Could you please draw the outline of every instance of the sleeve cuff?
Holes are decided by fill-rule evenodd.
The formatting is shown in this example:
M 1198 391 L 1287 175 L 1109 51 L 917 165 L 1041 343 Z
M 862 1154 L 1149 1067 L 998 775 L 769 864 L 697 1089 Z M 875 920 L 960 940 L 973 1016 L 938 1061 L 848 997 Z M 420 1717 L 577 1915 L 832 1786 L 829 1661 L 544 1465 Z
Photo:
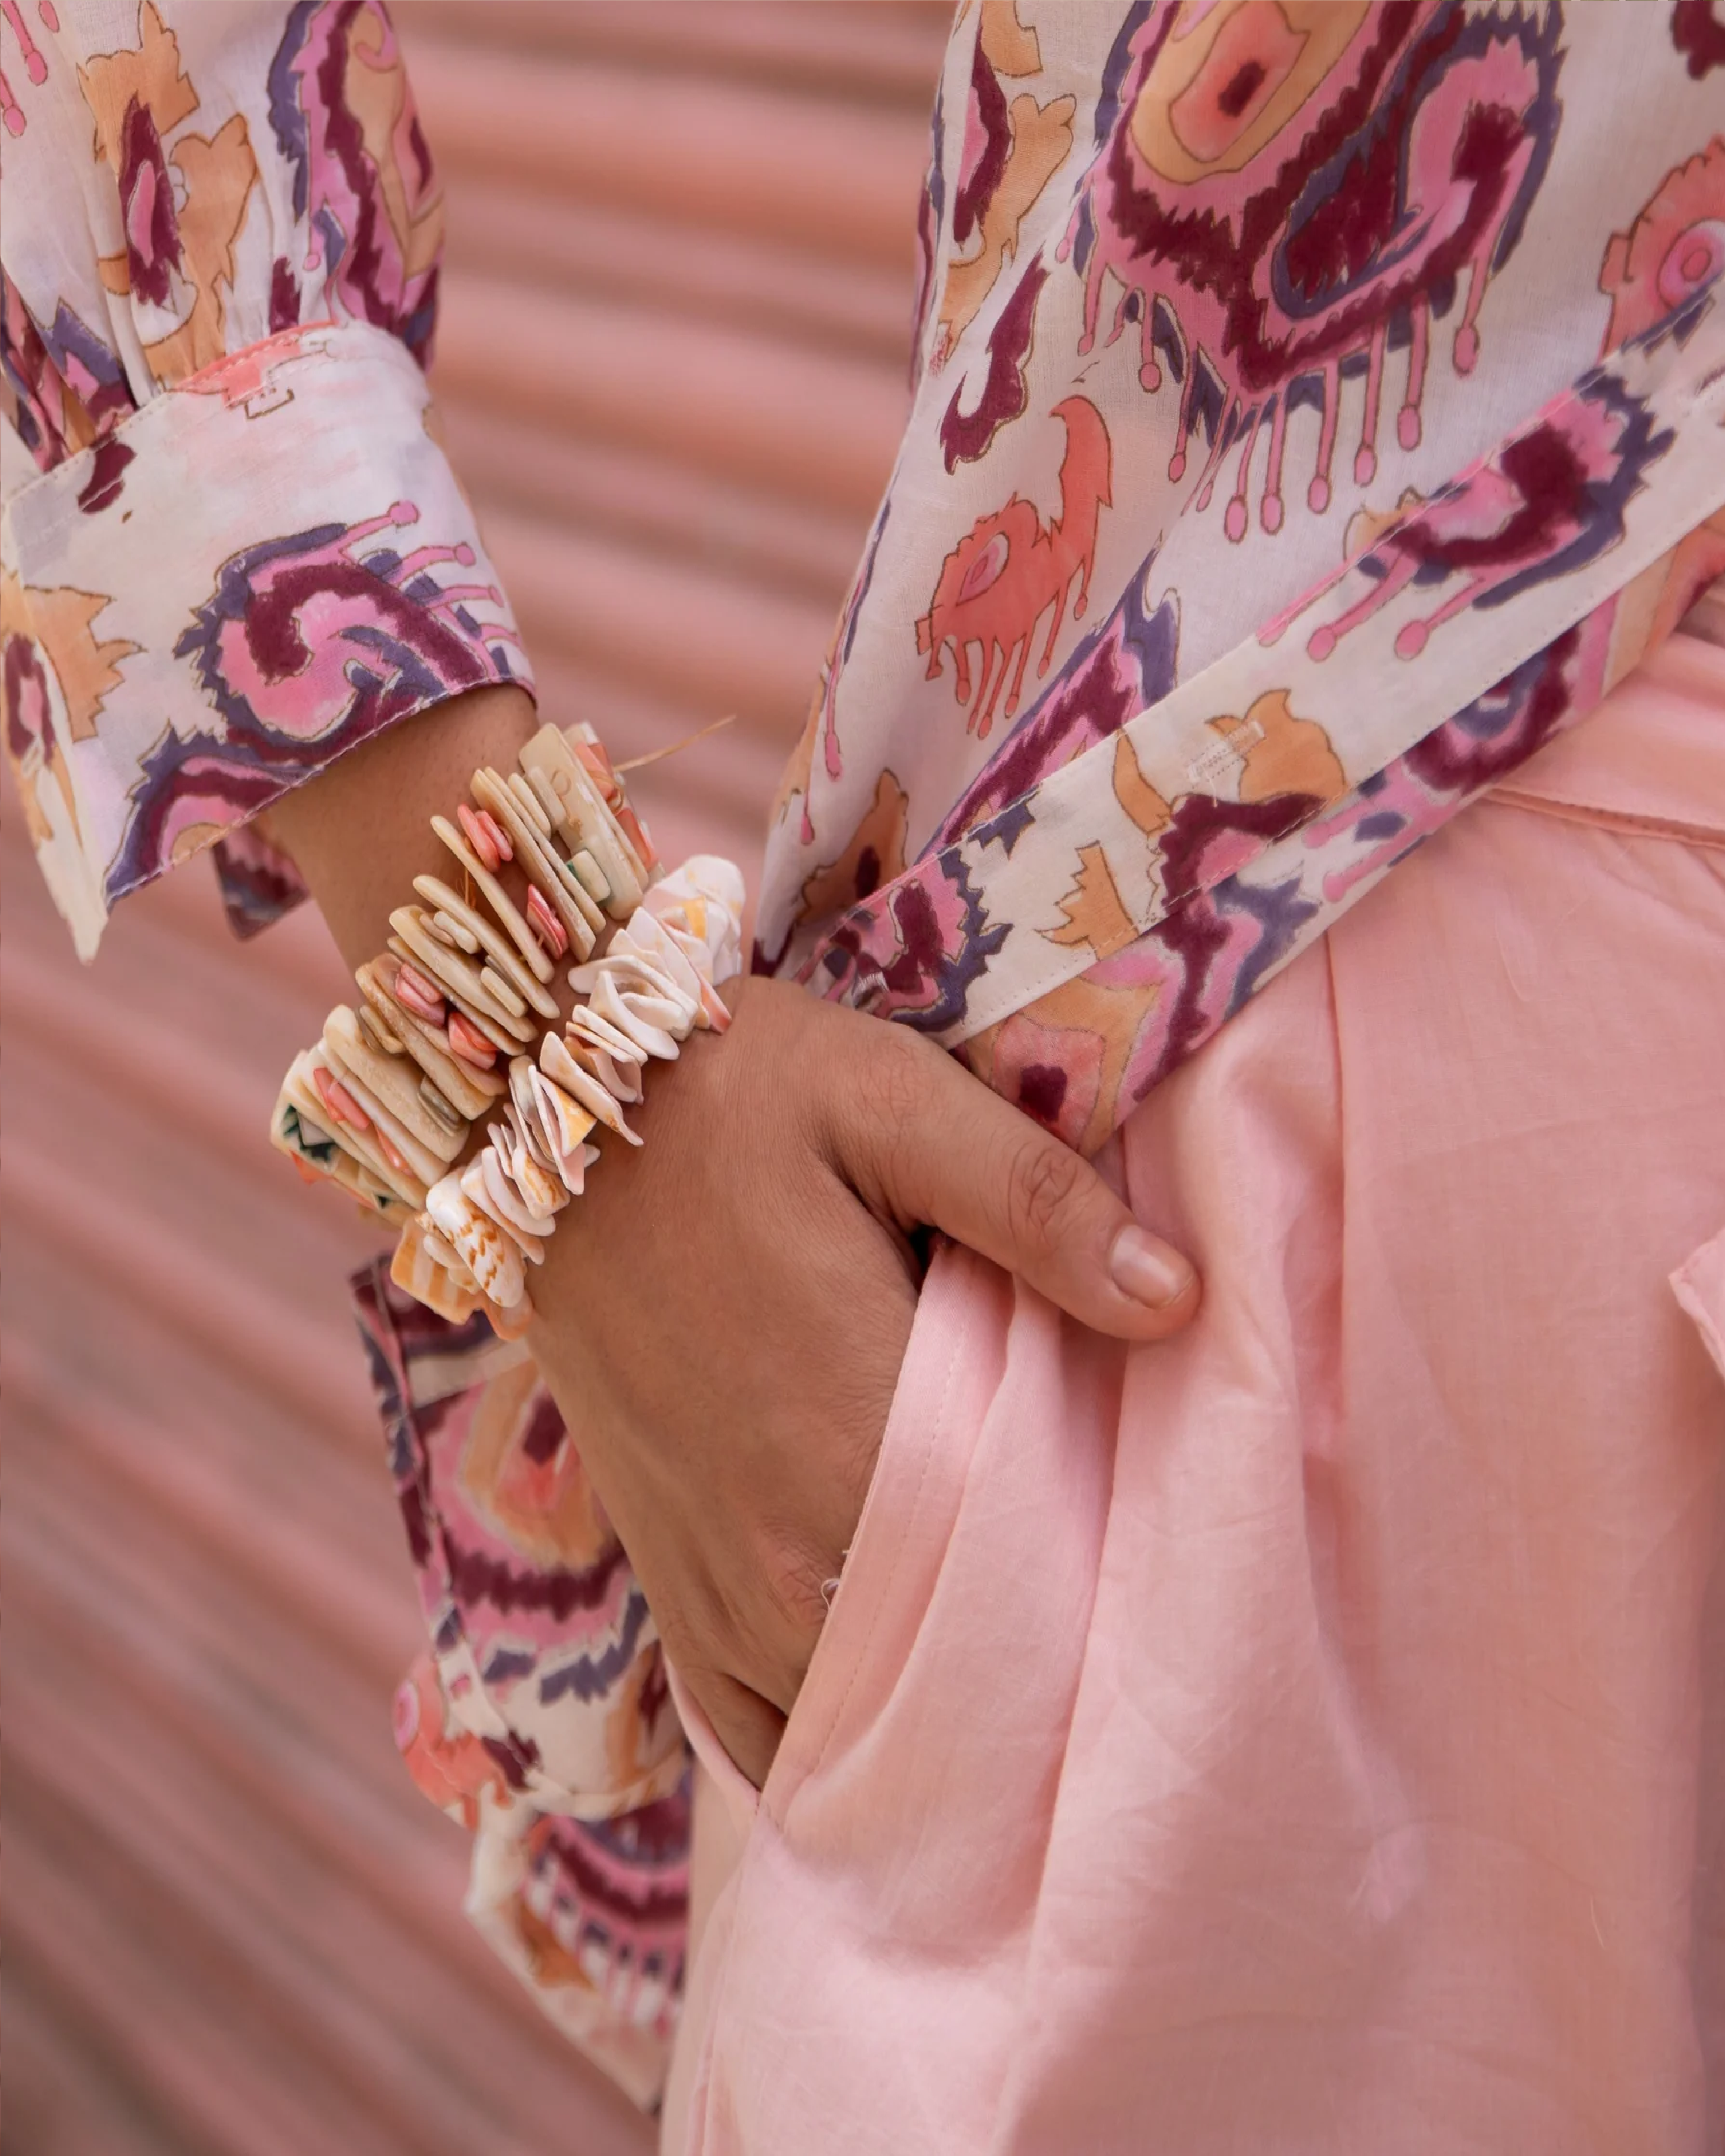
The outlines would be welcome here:
M 430 429 L 434 419 L 424 376 L 394 337 L 365 325 L 321 324 L 290 331 L 234 354 L 161 395 L 92 447 L 39 476 L 9 430 L 0 559 L 8 749 L 44 873 L 84 958 L 92 955 L 116 900 L 229 834 L 362 741 L 454 695 L 501 680 L 534 687 L 511 610 L 487 560 L 472 511 Z M 284 880 L 273 912 L 300 895 Z M 273 916 L 250 906 L 254 927 Z

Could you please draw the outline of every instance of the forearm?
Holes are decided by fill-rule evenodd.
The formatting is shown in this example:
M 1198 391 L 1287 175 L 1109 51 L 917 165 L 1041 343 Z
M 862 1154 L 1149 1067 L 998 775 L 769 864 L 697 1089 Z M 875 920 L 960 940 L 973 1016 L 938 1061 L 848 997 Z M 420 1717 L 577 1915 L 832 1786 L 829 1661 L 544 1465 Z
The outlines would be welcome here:
M 531 698 L 521 688 L 507 685 L 480 688 L 449 700 L 360 746 L 275 804 L 260 822 L 266 837 L 291 856 L 322 912 L 347 968 L 354 968 L 385 948 L 390 911 L 413 901 L 416 874 L 449 875 L 450 860 L 429 827 L 433 814 L 452 815 L 477 765 L 513 770 L 517 752 L 541 723 Z

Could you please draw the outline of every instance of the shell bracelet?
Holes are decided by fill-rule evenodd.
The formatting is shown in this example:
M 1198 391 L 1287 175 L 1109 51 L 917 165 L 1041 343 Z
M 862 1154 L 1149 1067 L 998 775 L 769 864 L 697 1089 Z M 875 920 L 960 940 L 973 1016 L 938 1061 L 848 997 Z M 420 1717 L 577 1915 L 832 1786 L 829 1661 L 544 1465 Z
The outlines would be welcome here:
M 309 1178 L 333 1180 L 368 1214 L 401 1228 L 391 1276 L 424 1304 L 454 1322 L 483 1309 L 500 1335 L 516 1337 L 532 1317 L 525 1268 L 541 1262 L 557 1214 L 582 1192 L 605 1137 L 639 1145 L 624 1111 L 641 1099 L 645 1065 L 676 1057 L 691 1033 L 729 1024 L 719 987 L 742 970 L 742 875 L 729 860 L 697 855 L 667 875 L 592 728 L 546 726 L 524 746 L 515 773 L 477 769 L 454 819 L 431 819 L 459 878 L 416 877 L 416 903 L 392 913 L 388 949 L 357 970 L 361 1003 L 331 1011 L 317 1045 L 294 1059 L 276 1102 L 270 1137 Z M 567 978 L 580 998 L 561 1029 L 552 985 L 559 963 L 573 955 Z M 512 862 L 526 886 L 518 905 L 498 876 Z M 475 1126 L 490 1114 L 485 1144 L 463 1163 Z

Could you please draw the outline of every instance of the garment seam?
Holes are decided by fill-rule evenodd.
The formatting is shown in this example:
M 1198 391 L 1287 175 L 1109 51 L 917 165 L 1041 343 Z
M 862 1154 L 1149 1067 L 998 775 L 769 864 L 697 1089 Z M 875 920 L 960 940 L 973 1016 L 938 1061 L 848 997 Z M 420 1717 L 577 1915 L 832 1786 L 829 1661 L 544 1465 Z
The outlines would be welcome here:
M 64 485 L 66 476 L 93 459 L 105 445 L 120 439 L 162 408 L 172 398 L 205 394 L 191 386 L 206 377 L 271 345 L 326 330 L 346 336 L 359 332 L 361 341 L 379 353 L 387 349 L 398 353 L 414 366 L 421 385 L 429 395 L 429 383 L 403 344 L 388 332 L 366 322 L 341 321 L 331 316 L 254 340 L 175 382 L 164 384 L 84 445 L 24 482 L 5 501 L 7 515 L 39 489 L 54 482 Z M 224 412 L 230 408 L 223 398 L 218 408 Z M 344 354 L 341 363 L 349 363 Z
M 1482 798 L 1491 804 L 1581 826 L 1712 850 L 1725 850 L 1725 825 L 1711 823 L 1692 824 L 1681 819 L 1621 809 L 1554 794 L 1527 792 L 1501 785 Z

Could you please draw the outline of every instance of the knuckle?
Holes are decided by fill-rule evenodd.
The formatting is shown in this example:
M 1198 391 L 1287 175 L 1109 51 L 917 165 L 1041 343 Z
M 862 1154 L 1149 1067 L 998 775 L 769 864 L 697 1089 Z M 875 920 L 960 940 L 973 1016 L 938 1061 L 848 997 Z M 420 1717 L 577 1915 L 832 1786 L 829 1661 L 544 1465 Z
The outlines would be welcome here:
M 779 1541 L 765 1562 L 763 1585 L 781 1625 L 799 1641 L 810 1643 L 819 1630 L 827 1609 L 823 1589 L 832 1572 L 831 1565 L 820 1560 L 809 1548 Z
M 885 1130 L 889 1138 L 898 1135 L 927 1107 L 927 1073 L 920 1051 L 923 1044 L 900 1026 L 877 1024 L 881 1038 L 870 1044 L 872 1053 L 856 1060 L 854 1102 L 858 1114 Z
M 1083 1187 L 1087 1171 L 1078 1158 L 1055 1142 L 1019 1147 L 1009 1165 L 1006 1189 L 1007 1219 L 1016 1248 L 1034 1256 L 1051 1255 L 1060 1241 L 1063 1224 Z
M 684 1678 L 691 1679 L 716 1669 L 722 1656 L 711 1630 L 691 1619 L 680 1604 L 674 1604 L 660 1606 L 654 1610 L 655 1624 L 664 1653 Z

